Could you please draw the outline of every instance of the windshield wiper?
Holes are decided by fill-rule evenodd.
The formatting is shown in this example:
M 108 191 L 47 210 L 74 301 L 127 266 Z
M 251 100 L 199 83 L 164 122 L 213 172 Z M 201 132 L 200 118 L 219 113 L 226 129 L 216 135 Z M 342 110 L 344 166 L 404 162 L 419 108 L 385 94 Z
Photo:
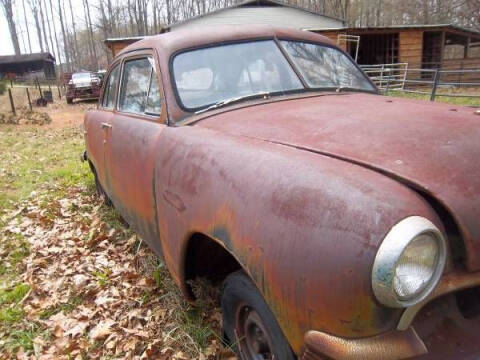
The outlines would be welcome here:
M 269 92 L 259 92 L 257 93 L 235 97 L 223 100 L 213 104 L 203 109 L 196 111 L 195 114 L 199 114 L 207 111 L 225 106 L 229 104 L 230 104 L 244 100 L 259 98 L 267 98 L 271 95 L 270 94 Z

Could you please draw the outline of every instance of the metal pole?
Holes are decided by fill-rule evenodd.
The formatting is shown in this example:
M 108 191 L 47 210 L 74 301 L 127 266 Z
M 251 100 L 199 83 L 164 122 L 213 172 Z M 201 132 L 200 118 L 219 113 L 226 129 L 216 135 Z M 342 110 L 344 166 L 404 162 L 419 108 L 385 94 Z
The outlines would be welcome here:
M 384 87 L 383 86 L 383 81 L 384 69 L 385 65 L 383 63 L 382 65 L 380 79 L 380 88 Z
M 32 111 L 32 107 L 30 95 L 29 90 L 30 89 L 26 88 L 27 97 L 29 105 L 30 111 Z
M 358 59 L 359 48 L 360 42 L 360 35 L 357 40 L 355 56 L 355 60 L 357 63 Z
M 385 94 L 387 94 L 388 96 L 390 81 L 390 76 L 391 72 L 389 72 L 389 74 L 387 78 L 387 82 Z M 390 68 L 389 70 L 391 70 Z
M 436 92 L 439 81 L 440 75 L 440 70 L 437 68 L 435 72 L 434 79 L 434 81 L 431 95 L 430 100 L 431 101 L 435 101 Z
M 16 114 L 13 98 L 12 93 L 10 87 L 8 90 L 10 103 L 12 112 L 15 116 Z
M 61 99 L 61 93 L 59 85 L 57 83 L 57 87 L 59 99 Z
M 408 63 L 406 63 L 405 70 L 403 78 L 402 89 L 403 91 L 405 88 L 405 82 L 407 77 L 408 67 Z
M 37 79 L 37 83 L 40 94 L 40 98 L 43 98 L 43 95 L 42 90 L 40 84 L 38 80 L 38 77 Z

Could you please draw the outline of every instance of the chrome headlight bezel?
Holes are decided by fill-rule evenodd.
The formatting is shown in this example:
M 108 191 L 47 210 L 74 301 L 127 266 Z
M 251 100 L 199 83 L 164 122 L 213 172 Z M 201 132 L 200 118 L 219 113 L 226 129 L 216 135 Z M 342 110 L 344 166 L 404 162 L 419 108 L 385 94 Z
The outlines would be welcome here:
M 373 291 L 378 301 L 386 306 L 394 308 L 403 308 L 415 305 L 425 299 L 432 291 L 438 283 L 445 267 L 447 248 L 445 238 L 438 228 L 428 219 L 418 216 L 412 216 L 402 220 L 394 226 L 393 226 L 384 239 L 376 255 L 372 271 L 372 285 Z M 394 288 L 394 282 L 396 267 L 406 247 L 421 235 L 426 235 L 435 240 L 438 247 L 437 259 L 433 273 L 426 285 L 412 297 L 407 299 L 402 299 L 396 292 Z

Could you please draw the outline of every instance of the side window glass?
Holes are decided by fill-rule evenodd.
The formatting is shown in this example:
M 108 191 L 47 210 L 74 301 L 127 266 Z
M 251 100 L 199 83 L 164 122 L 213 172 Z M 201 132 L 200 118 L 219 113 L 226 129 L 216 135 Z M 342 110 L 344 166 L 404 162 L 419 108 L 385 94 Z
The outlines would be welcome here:
M 146 100 L 149 88 L 152 69 L 150 62 L 148 58 L 143 58 L 127 61 L 125 62 L 124 66 L 121 90 L 119 101 L 119 109 L 122 111 L 141 114 L 145 113 L 146 104 Z
M 146 109 L 145 113 L 151 115 L 161 115 L 161 101 L 159 89 L 157 79 L 154 71 L 152 67 L 152 71 L 150 81 L 149 93 L 147 99 Z
M 120 67 L 118 64 L 111 72 L 108 78 L 107 83 L 105 87 L 102 103 L 102 107 L 109 109 L 113 109 L 115 102 L 116 90 L 118 82 L 119 76 L 119 71 Z

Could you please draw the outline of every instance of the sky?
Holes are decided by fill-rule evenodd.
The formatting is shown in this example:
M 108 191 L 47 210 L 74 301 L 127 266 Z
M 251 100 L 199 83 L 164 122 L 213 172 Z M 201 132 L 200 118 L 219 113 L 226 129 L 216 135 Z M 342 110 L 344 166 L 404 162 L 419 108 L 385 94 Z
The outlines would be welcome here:
M 19 37 L 20 47 L 22 53 L 29 53 L 26 29 L 28 25 L 32 48 L 32 52 L 40 52 L 40 48 L 34 19 L 29 7 L 27 0 L 24 0 L 27 14 L 27 24 L 25 24 L 24 19 L 22 0 L 13 0 L 14 4 L 13 11 L 17 26 L 17 33 Z M 0 35 L 4 39 L 0 41 L 0 55 L 10 55 L 14 54 L 14 51 L 6 18 L 2 8 L 0 11 Z M 83 16 L 84 12 L 82 0 L 72 0 L 72 4 L 75 15 L 76 28 L 80 28 L 84 26 L 84 20 Z M 67 24 L 71 24 L 71 17 L 68 6 L 68 0 L 64 0 L 66 7 Z M 57 33 L 61 33 L 59 20 L 54 15 Z M 58 0 L 53 0 L 54 5 L 58 4 Z M 24 48 L 23 39 L 24 39 L 26 49 Z M 61 41 L 61 36 L 58 40 Z M 91 14 L 93 18 L 95 15 Z

